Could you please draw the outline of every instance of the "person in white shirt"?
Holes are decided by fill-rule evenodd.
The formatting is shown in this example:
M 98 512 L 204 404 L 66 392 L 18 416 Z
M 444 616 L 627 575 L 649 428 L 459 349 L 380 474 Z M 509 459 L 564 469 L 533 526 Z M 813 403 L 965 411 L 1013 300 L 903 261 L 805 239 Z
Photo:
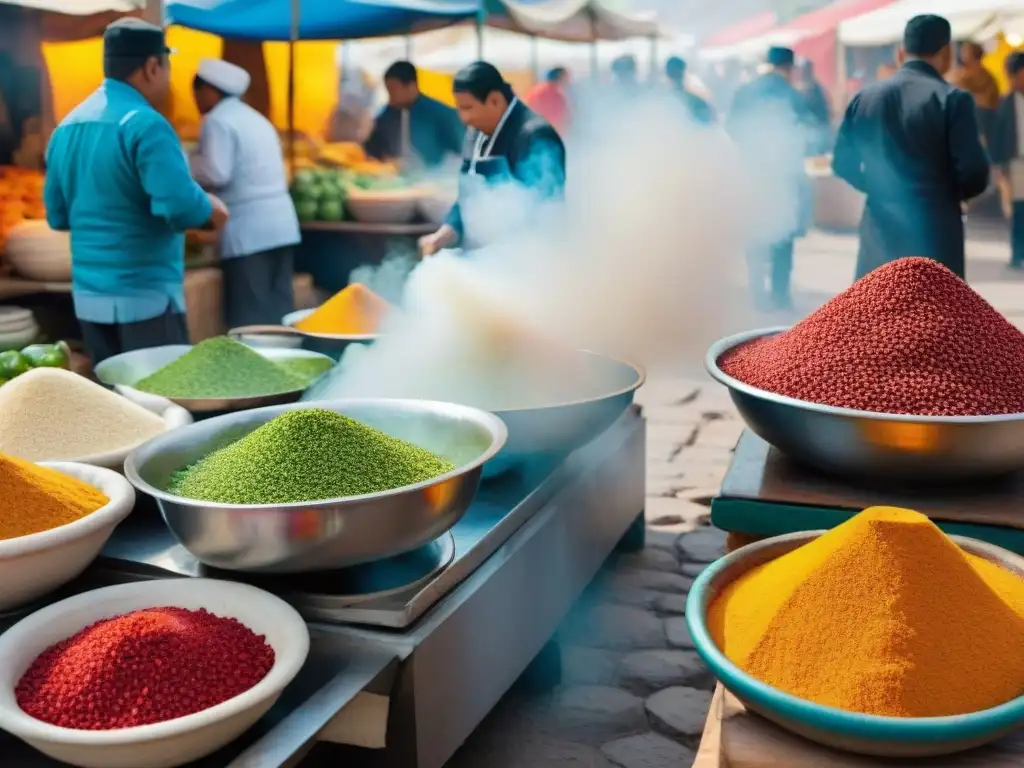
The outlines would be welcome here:
M 189 159 L 193 177 L 205 188 L 218 194 L 232 215 L 221 236 L 221 248 L 225 321 L 229 328 L 258 324 L 280 324 L 282 317 L 293 310 L 293 248 L 301 239 L 298 219 L 289 192 L 284 159 L 278 132 L 268 119 L 241 100 L 250 85 L 250 76 L 244 69 L 219 59 L 203 59 L 200 64 L 193 86 L 196 104 L 203 117 L 198 146 Z

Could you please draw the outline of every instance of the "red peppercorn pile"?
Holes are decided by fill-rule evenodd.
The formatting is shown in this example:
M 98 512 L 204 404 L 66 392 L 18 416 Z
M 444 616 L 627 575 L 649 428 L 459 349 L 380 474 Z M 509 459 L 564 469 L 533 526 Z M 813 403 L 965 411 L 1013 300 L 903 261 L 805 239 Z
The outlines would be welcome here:
M 958 416 L 1024 413 L 1024 335 L 952 272 L 934 260 L 914 257 L 894 261 L 873 271 L 783 334 L 752 341 L 728 352 L 717 362 L 725 373 L 751 386 L 804 401 L 874 412 L 936 416 Z
M 265 640 L 234 619 L 219 617 L 204 610 L 192 611 L 171 606 L 138 611 L 98 622 L 43 652 L 32 664 L 16 686 L 16 702 L 26 714 L 56 726 L 84 730 L 109 730 L 157 723 L 199 712 L 243 693 L 263 679 L 274 665 L 275 653 Z

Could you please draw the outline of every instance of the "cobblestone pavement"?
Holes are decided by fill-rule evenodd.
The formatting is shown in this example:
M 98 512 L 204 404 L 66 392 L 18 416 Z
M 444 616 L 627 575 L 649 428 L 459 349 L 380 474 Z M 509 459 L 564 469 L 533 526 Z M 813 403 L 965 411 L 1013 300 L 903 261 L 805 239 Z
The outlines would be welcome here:
M 725 534 L 709 526 L 709 501 L 717 492 L 742 427 L 725 392 L 710 382 L 652 376 L 638 395 L 647 419 L 647 547 L 639 553 L 615 556 L 583 596 L 558 633 L 562 667 L 561 685 L 543 694 L 512 691 L 450 762 L 447 768 L 688 768 L 692 763 L 710 700 L 713 680 L 693 650 L 683 616 L 686 593 L 697 573 L 723 553 Z M 852 237 L 812 233 L 798 248 L 794 280 L 799 313 L 806 313 L 850 284 L 857 242 Z M 969 242 L 969 280 L 988 300 L 1024 328 L 1024 276 L 1008 271 L 1005 235 L 990 228 Z M 778 317 L 761 325 L 782 325 Z

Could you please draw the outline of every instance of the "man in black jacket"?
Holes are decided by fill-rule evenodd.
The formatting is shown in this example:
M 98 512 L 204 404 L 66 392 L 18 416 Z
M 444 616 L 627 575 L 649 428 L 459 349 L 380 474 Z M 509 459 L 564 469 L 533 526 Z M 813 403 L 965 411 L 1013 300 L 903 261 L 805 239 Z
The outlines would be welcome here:
M 904 257 L 921 256 L 935 259 L 962 277 L 966 274 L 962 204 L 982 193 L 989 183 L 989 161 L 981 142 L 975 104 L 970 94 L 952 86 L 943 79 L 952 62 L 951 27 L 945 18 L 924 14 L 911 19 L 905 28 L 901 69 L 889 79 L 868 86 L 851 100 L 838 134 L 833 161 L 834 173 L 868 196 L 860 230 L 860 246 L 856 270 L 857 279 L 885 263 Z
M 990 144 L 991 161 L 996 166 L 1001 191 L 1004 191 L 1004 207 L 1009 208 L 1011 227 L 1011 269 L 1024 269 L 1024 140 L 1024 127 L 1020 120 L 1024 115 L 1024 53 L 1016 52 L 1007 57 L 1006 66 L 1013 91 L 1002 101 L 996 112 L 992 125 Z

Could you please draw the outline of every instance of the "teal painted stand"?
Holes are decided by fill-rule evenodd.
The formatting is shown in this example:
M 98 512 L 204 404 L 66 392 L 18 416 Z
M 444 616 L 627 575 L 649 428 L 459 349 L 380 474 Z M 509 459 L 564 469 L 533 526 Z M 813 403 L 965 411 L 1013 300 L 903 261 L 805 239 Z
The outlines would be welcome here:
M 978 486 L 928 490 L 860 488 L 795 465 L 747 430 L 742 436 L 719 496 L 712 501 L 712 521 L 719 529 L 760 537 L 767 537 L 805 530 L 828 529 L 840 524 L 868 506 L 883 504 L 911 508 L 928 515 L 947 533 L 976 538 L 1024 555 L 1024 477 L 992 481 Z

